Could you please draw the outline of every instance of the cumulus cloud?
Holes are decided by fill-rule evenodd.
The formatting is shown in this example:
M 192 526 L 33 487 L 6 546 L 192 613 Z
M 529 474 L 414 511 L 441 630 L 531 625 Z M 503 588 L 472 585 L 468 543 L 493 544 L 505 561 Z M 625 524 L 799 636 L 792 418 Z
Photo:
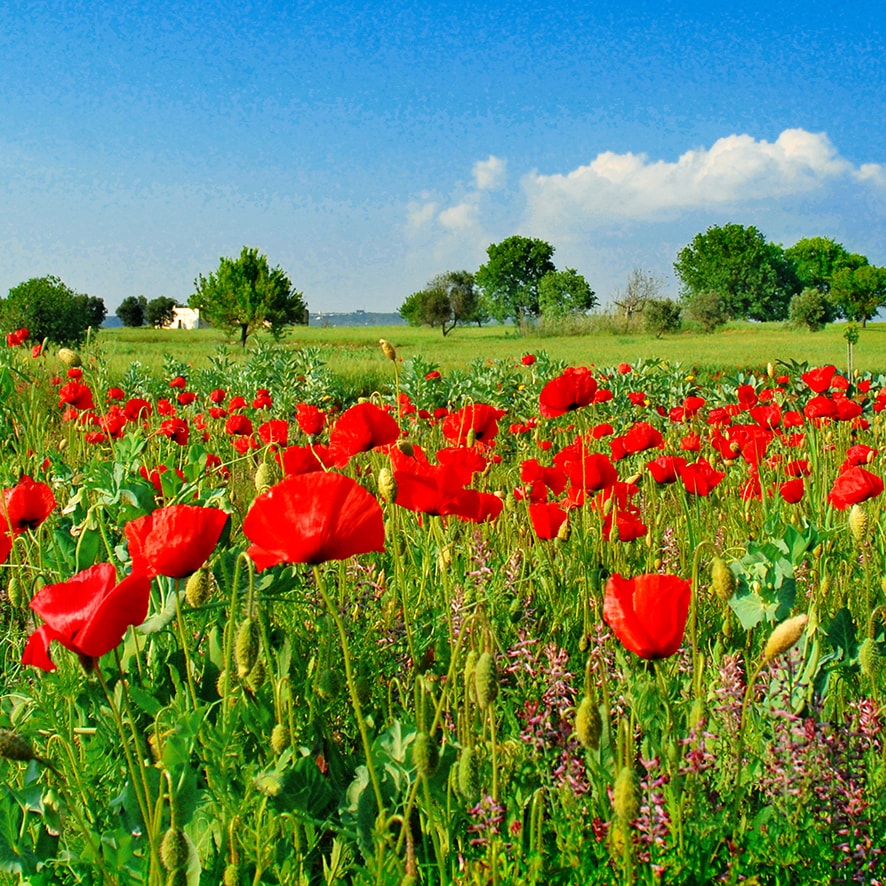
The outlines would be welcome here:
M 882 168 L 856 167 L 840 156 L 825 134 L 789 128 L 772 143 L 745 135 L 732 135 L 719 139 L 709 148 L 690 149 L 673 162 L 650 160 L 646 154 L 603 152 L 589 163 L 564 174 L 544 175 L 533 171 L 522 180 L 529 220 L 546 227 L 558 220 L 585 223 L 625 220 L 655 221 L 685 212 L 808 193 L 830 181 L 844 177 L 875 180 L 883 174 Z
M 506 184 L 506 161 L 491 154 L 487 160 L 475 163 L 472 171 L 476 188 L 481 191 L 492 190 L 500 190 Z
M 477 224 L 479 207 L 474 201 L 466 200 L 440 212 L 438 218 L 439 223 L 445 228 L 452 231 L 462 230 L 470 228 Z

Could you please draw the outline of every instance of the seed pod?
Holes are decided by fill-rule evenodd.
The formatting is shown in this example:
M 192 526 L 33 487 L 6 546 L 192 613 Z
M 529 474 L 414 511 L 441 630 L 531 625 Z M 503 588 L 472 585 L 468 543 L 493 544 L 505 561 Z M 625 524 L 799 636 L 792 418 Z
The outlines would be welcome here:
M 204 567 L 202 567 L 191 575 L 186 584 L 185 591 L 185 601 L 192 607 L 197 608 L 203 605 L 209 597 L 211 590 L 211 582 L 209 570 Z
M 290 731 L 284 724 L 276 723 L 272 730 L 270 740 L 270 745 L 273 752 L 277 755 L 282 754 L 290 745 Z
M 808 621 L 808 614 L 802 614 L 786 620 L 779 624 L 771 633 L 766 644 L 763 655 L 763 662 L 767 661 L 789 650 L 799 639 Z
M 479 707 L 484 710 L 495 700 L 498 690 L 498 677 L 496 664 L 493 655 L 488 652 L 483 652 L 477 661 L 474 677 L 476 696 Z
M 365 675 L 361 675 L 355 678 L 354 682 L 357 698 L 360 704 L 364 706 L 370 704 L 372 697 L 372 687 L 369 679 Z
M 429 777 L 435 773 L 439 760 L 439 750 L 436 744 L 425 731 L 417 733 L 413 742 L 413 760 L 419 775 Z
M 723 601 L 728 601 L 733 595 L 735 591 L 737 582 L 734 574 L 724 560 L 719 557 L 715 557 L 712 562 L 711 571 L 711 586 L 715 594 Z
M 458 760 L 457 771 L 457 788 L 462 797 L 469 801 L 474 800 L 479 792 L 479 783 L 478 762 L 476 752 L 473 747 L 467 747 L 462 750 Z
M 272 466 L 267 462 L 263 461 L 257 468 L 254 479 L 254 487 L 259 494 L 266 492 L 273 484 L 274 480 L 274 472 Z
M 571 534 L 571 523 L 568 514 L 567 516 L 560 525 L 557 532 L 557 539 L 562 542 L 567 542 Z
M 381 468 L 378 474 L 377 480 L 378 490 L 383 499 L 388 502 L 392 502 L 396 499 L 397 491 L 397 485 L 392 472 L 387 468 Z
M 24 737 L 12 731 L 4 729 L 0 729 L 0 757 L 11 760 L 20 761 L 30 761 L 35 759 L 35 755 L 29 741 Z
M 379 339 L 379 344 L 384 355 L 386 357 L 393 362 L 395 362 L 397 358 L 396 351 L 390 342 L 384 339 Z
M 575 733 L 581 745 L 587 750 L 594 750 L 598 748 L 602 731 L 602 719 L 598 707 L 590 696 L 586 695 L 582 700 L 576 712 L 575 721 Z
M 635 772 L 630 766 L 624 766 L 619 772 L 615 782 L 613 796 L 613 808 L 616 818 L 623 822 L 628 823 L 636 819 L 639 813 L 639 802 Z
M 258 659 L 260 648 L 260 636 L 258 623 L 252 618 L 246 618 L 240 626 L 235 643 L 235 661 L 237 665 L 238 677 L 242 680 L 249 674 Z
M 58 350 L 57 354 L 62 363 L 71 368 L 81 367 L 82 363 L 80 355 L 75 351 L 69 348 L 63 347 Z
M 860 545 L 863 543 L 866 537 L 868 525 L 868 517 L 864 508 L 858 504 L 854 504 L 851 508 L 848 517 L 848 524 L 852 535 L 856 543 Z
M 167 871 L 176 871 L 187 867 L 189 853 L 189 847 L 187 838 L 183 830 L 179 828 L 169 828 L 164 835 L 161 843 L 159 852 L 161 861 Z
M 278 796 L 281 792 L 283 787 L 283 783 L 280 775 L 275 772 L 265 772 L 257 776 L 254 781 L 256 789 L 263 795 L 270 798 Z

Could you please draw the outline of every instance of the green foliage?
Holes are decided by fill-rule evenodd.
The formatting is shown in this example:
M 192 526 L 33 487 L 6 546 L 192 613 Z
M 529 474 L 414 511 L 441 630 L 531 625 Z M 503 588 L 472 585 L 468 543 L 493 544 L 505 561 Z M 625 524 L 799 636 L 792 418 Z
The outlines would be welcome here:
M 116 315 L 125 327 L 135 328 L 143 326 L 145 322 L 146 312 L 148 302 L 145 296 L 129 296 L 123 299 L 117 309 Z
M 597 305 L 596 295 L 583 276 L 574 269 L 568 268 L 563 271 L 548 271 L 538 283 L 539 308 L 543 319 L 561 319 L 585 314 Z
M 26 281 L 10 290 L 7 298 L 0 303 L 0 319 L 6 329 L 28 328 L 31 340 L 40 341 L 46 339 L 59 345 L 75 346 L 82 342 L 90 328 L 98 329 L 108 313 L 101 298 L 76 293 L 57 277 L 47 276 Z
M 683 284 L 683 297 L 690 302 L 702 292 L 715 291 L 721 296 L 728 318 L 762 321 L 782 320 L 787 318 L 790 299 L 800 288 L 793 266 L 786 258 L 781 246 L 767 241 L 763 234 L 753 226 L 747 227 L 736 224 L 709 227 L 705 233 L 697 235 L 690 244 L 680 251 L 674 265 L 675 272 Z
M 649 298 L 644 303 L 642 314 L 645 331 L 659 339 L 663 334 L 680 331 L 682 318 L 682 310 L 679 304 L 672 299 L 658 298 Z
M 475 276 L 475 281 L 483 295 L 485 309 L 491 317 L 501 323 L 511 320 L 518 325 L 538 317 L 541 313 L 539 285 L 545 274 L 556 270 L 552 260 L 554 246 L 542 240 L 515 235 L 487 248 L 488 262 L 480 267 Z
M 211 324 L 233 332 L 239 332 L 241 346 L 245 346 L 248 336 L 260 328 L 268 326 L 273 334 L 279 335 L 287 324 L 307 324 L 307 309 L 301 293 L 294 289 L 287 275 L 278 267 L 270 268 L 266 257 L 253 248 L 244 247 L 238 259 L 221 257 L 218 272 L 205 277 L 200 275 L 195 282 L 195 292 L 189 300 L 189 306 L 198 310 Z
M 451 271 L 437 276 L 422 290 L 410 295 L 399 309 L 400 316 L 414 326 L 427 326 L 440 328 L 444 337 L 457 325 L 476 322 L 481 323 L 486 319 L 481 309 L 473 275 L 467 271 Z
M 843 316 L 850 320 L 860 322 L 864 325 L 875 316 L 878 310 L 886 304 L 886 268 L 863 264 L 855 268 L 844 267 L 836 271 L 831 280 L 831 297 Z
M 785 258 L 791 263 L 800 285 L 804 288 L 814 288 L 827 293 L 830 289 L 833 275 L 842 268 L 853 269 L 867 263 L 867 259 L 860 255 L 850 253 L 840 244 L 829 238 L 820 237 L 802 239 L 784 251 Z
M 729 310 L 725 301 L 719 293 L 714 291 L 702 291 L 686 298 L 686 317 L 700 326 L 703 332 L 710 333 L 725 324 L 729 318 Z
M 153 327 L 166 327 L 172 324 L 175 314 L 175 308 L 179 306 L 175 299 L 164 296 L 160 296 L 147 302 L 145 308 L 145 320 L 147 324 Z
M 815 287 L 808 287 L 791 299 L 789 313 L 790 324 L 795 327 L 804 327 L 814 332 L 824 329 L 826 325 L 836 319 L 837 311 L 831 297 L 824 291 Z

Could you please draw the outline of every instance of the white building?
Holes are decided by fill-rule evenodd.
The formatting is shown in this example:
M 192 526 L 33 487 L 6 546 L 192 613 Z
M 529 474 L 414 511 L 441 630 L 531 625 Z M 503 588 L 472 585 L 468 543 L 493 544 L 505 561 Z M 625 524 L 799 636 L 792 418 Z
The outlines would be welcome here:
M 190 329 L 204 328 L 209 325 L 200 318 L 200 313 L 198 309 L 193 309 L 185 307 L 175 307 L 173 319 L 167 328 Z

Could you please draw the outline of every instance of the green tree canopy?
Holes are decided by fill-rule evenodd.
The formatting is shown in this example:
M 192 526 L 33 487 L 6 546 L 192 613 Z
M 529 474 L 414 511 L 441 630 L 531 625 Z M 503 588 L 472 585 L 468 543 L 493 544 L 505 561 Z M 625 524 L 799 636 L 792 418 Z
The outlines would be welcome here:
M 179 306 L 175 299 L 165 296 L 160 296 L 147 302 L 145 309 L 145 320 L 147 324 L 153 327 L 163 328 L 172 324 L 175 314 L 175 308 Z
M 423 290 L 414 293 L 407 298 L 399 309 L 400 316 L 412 325 L 417 326 L 423 325 L 441 328 L 443 335 L 447 335 L 456 325 L 475 322 L 482 322 L 481 310 L 473 275 L 467 271 L 450 271 L 433 278 Z
M 539 306 L 541 314 L 546 319 L 560 319 L 586 313 L 598 305 L 596 295 L 583 276 L 574 269 L 568 268 L 563 271 L 548 271 L 538 283 Z
M 789 320 L 791 325 L 799 328 L 804 327 L 814 332 L 824 329 L 826 325 L 836 319 L 837 309 L 828 293 L 817 286 L 809 286 L 791 299 L 789 311 Z
M 527 319 L 537 318 L 541 312 L 539 297 L 539 284 L 544 275 L 556 269 L 552 260 L 554 249 L 552 245 L 542 240 L 515 235 L 487 248 L 488 262 L 480 267 L 475 276 L 475 281 L 482 293 L 485 308 L 491 317 L 500 322 L 512 320 L 518 325 Z
M 142 295 L 138 296 L 130 296 L 123 299 L 117 309 L 116 315 L 125 327 L 140 327 L 144 325 L 147 305 L 147 299 Z
M 866 258 L 860 255 L 850 253 L 840 244 L 829 238 L 820 237 L 802 239 L 784 251 L 785 258 L 791 263 L 802 289 L 815 288 L 823 292 L 829 292 L 834 273 L 843 268 L 856 268 L 868 263 Z
M 198 310 L 211 324 L 240 334 L 240 342 L 243 347 L 249 335 L 266 324 L 275 336 L 280 334 L 285 325 L 307 323 L 307 310 L 302 294 L 294 289 L 288 277 L 279 267 L 270 268 L 266 257 L 253 248 L 244 247 L 238 259 L 221 257 L 218 272 L 205 277 L 201 275 L 195 280 L 195 291 L 189 300 L 189 306 Z
M 762 233 L 753 226 L 747 227 L 736 224 L 728 224 L 721 227 L 713 226 L 695 237 L 678 255 L 673 269 L 683 285 L 683 299 L 689 303 L 702 292 L 717 292 L 730 318 L 762 321 L 786 319 L 790 300 L 799 289 L 797 277 L 781 246 L 768 242 Z
M 836 271 L 831 279 L 831 298 L 843 316 L 852 321 L 859 321 L 864 326 L 868 320 L 872 319 L 880 308 L 886 306 L 886 268 L 874 266 L 866 263 L 856 268 L 845 267 Z
M 10 290 L 7 298 L 0 303 L 0 318 L 5 329 L 28 328 L 31 339 L 39 341 L 47 339 L 57 344 L 73 346 L 81 343 L 90 327 L 98 328 L 108 314 L 102 298 L 77 293 L 54 275 L 29 279 Z

